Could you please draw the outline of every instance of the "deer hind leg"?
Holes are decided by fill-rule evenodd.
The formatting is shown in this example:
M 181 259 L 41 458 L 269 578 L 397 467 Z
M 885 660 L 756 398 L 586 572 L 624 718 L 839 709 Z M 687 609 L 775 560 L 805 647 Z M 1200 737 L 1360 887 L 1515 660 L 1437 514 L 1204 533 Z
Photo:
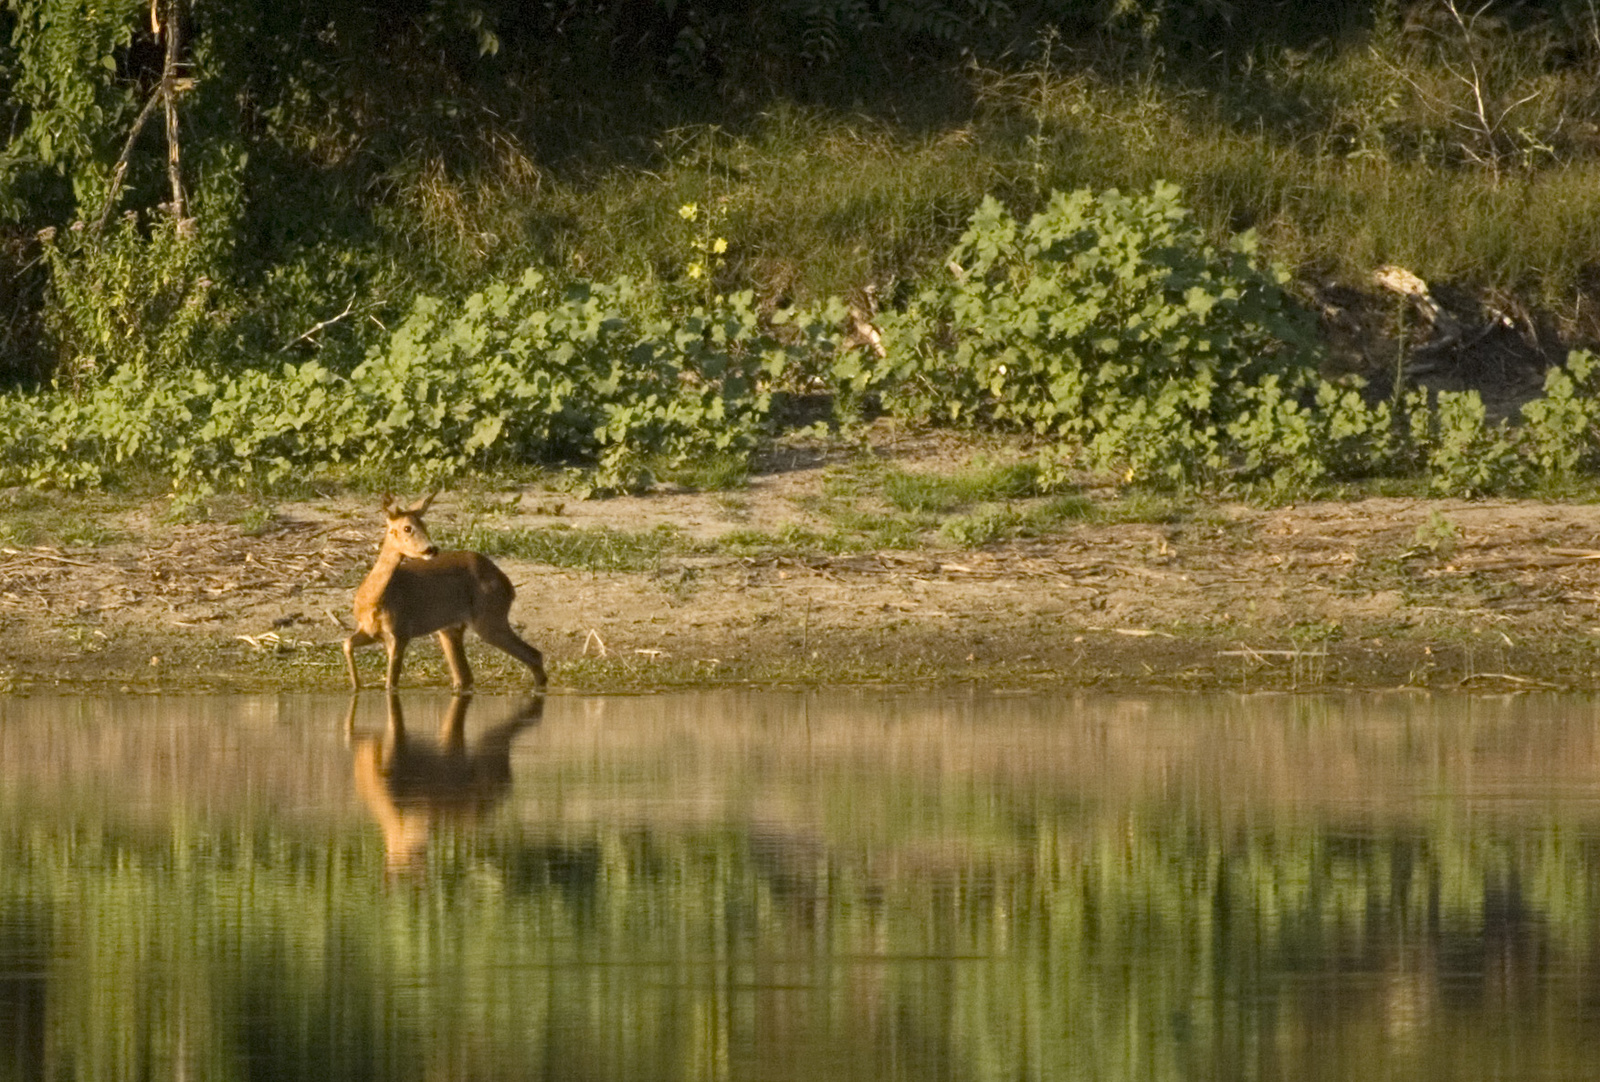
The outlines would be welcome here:
M 343 641 L 343 650 L 353 690 L 360 690 L 360 683 L 354 658 L 354 650 L 378 641 L 378 638 L 358 629 Z
M 452 686 L 458 692 L 468 690 L 473 685 L 473 675 L 464 650 L 463 641 L 466 625 L 456 625 L 437 631 L 437 637 L 451 672 Z
M 506 614 L 502 613 L 497 616 L 486 615 L 474 621 L 472 627 L 483 640 L 525 664 L 533 672 L 536 687 L 545 688 L 547 680 L 542 654 L 519 637 L 511 627 Z

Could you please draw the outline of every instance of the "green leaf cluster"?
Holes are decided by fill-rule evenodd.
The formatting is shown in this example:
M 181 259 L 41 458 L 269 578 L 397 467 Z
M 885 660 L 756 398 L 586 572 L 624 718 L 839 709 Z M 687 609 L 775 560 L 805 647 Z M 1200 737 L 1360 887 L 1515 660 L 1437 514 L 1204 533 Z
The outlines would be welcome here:
M 1054 192 L 1046 208 L 1023 225 L 992 197 L 981 204 L 946 263 L 947 274 L 921 288 L 902 309 L 881 316 L 883 356 L 860 350 L 838 353 L 829 374 L 842 402 L 875 395 L 890 412 L 931 421 L 1031 432 L 1057 448 L 1057 457 L 1121 479 L 1177 488 L 1263 483 L 1279 493 L 1302 492 L 1329 482 L 1423 473 L 1441 494 L 1474 495 L 1523 488 L 1600 465 L 1600 386 L 1595 359 L 1582 351 L 1548 374 L 1545 396 L 1526 405 L 1519 427 L 1493 420 L 1477 392 L 1429 394 L 1421 389 L 1394 401 L 1369 399 L 1359 379 L 1325 380 L 1311 318 L 1284 290 L 1285 274 L 1258 261 L 1249 232 L 1218 248 L 1194 223 L 1173 185 L 1158 183 L 1146 194 Z
M 14 0 L 7 4 L 12 54 L 4 102 L 19 120 L 0 152 L 0 212 L 11 218 L 23 217 L 39 190 L 38 178 L 20 185 L 18 181 L 33 174 L 58 173 L 68 178 L 78 201 L 87 206 L 101 197 L 116 152 L 110 148 L 116 131 L 136 108 L 127 81 L 118 79 L 118 58 L 125 55 L 148 4 L 140 0 Z
M 423 296 L 386 342 L 346 376 L 313 361 L 230 373 L 163 369 L 149 362 L 127 363 L 86 391 L 0 398 L 0 419 L 14 435 L 0 458 L 0 479 L 67 486 L 97 483 L 130 467 L 215 486 L 269 485 L 341 465 L 424 483 L 473 467 L 487 468 L 519 462 L 597 461 L 602 485 L 637 483 L 641 460 L 680 461 L 703 453 L 746 453 L 754 446 L 771 406 L 771 379 L 790 366 L 789 350 L 762 328 L 750 293 L 734 294 L 674 316 L 649 306 L 628 279 L 557 289 L 533 269 L 515 280 L 495 282 L 457 307 Z
M 129 210 L 100 234 L 80 221 L 66 231 L 46 230 L 40 237 L 43 257 L 50 268 L 50 297 L 42 316 L 58 351 L 57 375 L 76 387 L 95 380 L 122 364 L 157 369 L 193 356 L 209 325 L 218 322 L 210 304 L 215 290 L 206 270 L 212 261 L 212 246 L 201 242 L 188 227 L 164 215 L 153 216 L 147 234 L 138 214 Z
M 856 392 L 876 391 L 895 412 L 948 422 L 999 424 L 1072 445 L 1092 468 L 1115 470 L 1130 478 L 1185 483 L 1225 470 L 1232 459 L 1228 428 L 1257 406 L 1256 393 L 1269 378 L 1282 381 L 1291 392 L 1306 388 L 1314 376 L 1313 328 L 1280 288 L 1284 277 L 1253 259 L 1254 238 L 1246 233 L 1224 251 L 1212 245 L 1184 209 L 1175 186 L 1160 183 L 1144 194 L 1056 192 L 1044 210 L 1022 225 L 993 197 L 979 207 L 947 262 L 948 275 L 923 287 L 903 310 L 883 317 L 884 359 L 876 365 L 859 356 L 842 358 L 833 371 L 838 381 Z
M 59 275 L 63 312 L 84 311 L 70 329 L 87 343 L 83 355 L 121 359 L 45 394 L 0 396 L 0 484 L 91 485 L 133 472 L 215 487 L 270 486 L 332 470 L 429 484 L 471 470 L 560 463 L 598 467 L 593 488 L 609 491 L 649 484 L 651 470 L 709 460 L 742 463 L 767 432 L 775 393 L 822 382 L 847 409 L 870 398 L 904 418 L 1029 432 L 1045 445 L 1031 484 L 1050 484 L 1064 462 L 1117 478 L 1179 489 L 1263 485 L 1285 495 L 1359 477 L 1424 475 L 1437 492 L 1472 496 L 1562 481 L 1600 465 L 1600 363 L 1582 351 L 1548 374 L 1544 396 L 1524 406 L 1519 425 L 1493 419 L 1477 393 L 1415 393 L 1375 402 L 1357 381 L 1321 378 L 1311 319 L 1284 291 L 1282 275 L 1256 260 L 1249 234 L 1218 247 L 1196 227 L 1172 186 L 1159 184 L 1146 194 L 1059 192 L 1024 225 L 992 198 L 980 205 L 939 277 L 876 318 L 876 337 L 862 334 L 860 316 L 836 297 L 815 308 L 761 313 L 751 292 L 713 293 L 676 307 L 628 278 L 558 284 L 536 269 L 493 281 L 458 305 L 427 296 L 348 372 L 316 360 L 240 370 L 167 363 L 205 324 L 205 287 L 179 235 L 142 237 L 130 218 Z M 117 298 L 92 319 L 96 288 Z

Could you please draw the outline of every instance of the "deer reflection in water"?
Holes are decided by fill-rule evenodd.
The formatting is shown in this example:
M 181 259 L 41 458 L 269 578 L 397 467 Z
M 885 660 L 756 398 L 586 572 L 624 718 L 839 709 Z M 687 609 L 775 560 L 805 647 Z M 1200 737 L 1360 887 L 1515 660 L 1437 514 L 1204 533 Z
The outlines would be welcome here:
M 485 731 L 469 748 L 464 733 L 471 696 L 455 695 L 447 707 L 436 741 L 418 741 L 408 737 L 398 694 L 387 695 L 387 726 L 382 735 L 356 732 L 355 719 L 358 698 L 353 697 L 346 720 L 346 740 L 352 751 L 355 789 L 384 833 L 387 871 L 408 874 L 423 869 L 427 842 L 435 822 L 472 823 L 484 817 L 503 800 L 511 788 L 510 747 L 521 732 L 540 723 L 544 708 L 543 694 L 524 699 L 506 718 Z

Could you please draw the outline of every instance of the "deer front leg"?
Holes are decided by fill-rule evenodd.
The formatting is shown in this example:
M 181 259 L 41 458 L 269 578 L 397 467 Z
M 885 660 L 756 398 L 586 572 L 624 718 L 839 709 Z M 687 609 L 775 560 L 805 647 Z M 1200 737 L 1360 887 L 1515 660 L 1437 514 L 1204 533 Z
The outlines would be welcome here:
M 398 686 L 407 644 L 407 640 L 386 629 L 383 636 L 387 651 L 386 689 L 393 691 Z
M 343 641 L 343 651 L 347 664 L 350 679 L 353 690 L 359 691 L 361 687 L 354 658 L 354 650 L 378 641 L 376 637 L 370 635 L 359 629 Z
M 437 632 L 437 637 L 451 672 L 452 686 L 455 691 L 462 692 L 470 689 L 473 683 L 473 675 L 464 650 L 463 639 L 465 629 L 462 624 L 452 627 L 444 628 Z

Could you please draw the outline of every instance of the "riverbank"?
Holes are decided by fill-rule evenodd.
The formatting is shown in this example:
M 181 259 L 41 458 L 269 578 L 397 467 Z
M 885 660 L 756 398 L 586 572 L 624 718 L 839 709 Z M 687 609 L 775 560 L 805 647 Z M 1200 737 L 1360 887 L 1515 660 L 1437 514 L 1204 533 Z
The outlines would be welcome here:
M 948 485 L 993 475 L 1011 451 L 881 429 L 866 447 L 794 449 L 742 486 L 721 492 L 673 491 L 586 501 L 537 484 L 494 492 L 445 492 L 428 517 L 441 540 L 490 550 L 519 588 L 513 619 L 548 658 L 555 690 L 639 691 L 678 686 L 864 684 L 1223 690 L 1449 688 L 1493 691 L 1600 687 L 1600 506 L 1505 500 L 1475 502 L 1388 497 L 1265 508 L 1232 503 L 1129 498 L 1093 490 L 1072 495 L 906 500 L 906 481 Z M 335 690 L 347 684 L 338 642 L 348 633 L 350 596 L 374 555 L 380 525 L 375 498 L 356 495 L 270 502 L 217 498 L 184 522 L 165 499 L 67 497 L 11 491 L 0 524 L 0 690 Z M 487 647 L 468 640 L 480 687 L 499 690 L 522 682 L 522 670 Z M 407 658 L 407 685 L 448 682 L 438 648 L 419 642 Z M 364 680 L 381 680 L 381 650 L 363 654 Z

